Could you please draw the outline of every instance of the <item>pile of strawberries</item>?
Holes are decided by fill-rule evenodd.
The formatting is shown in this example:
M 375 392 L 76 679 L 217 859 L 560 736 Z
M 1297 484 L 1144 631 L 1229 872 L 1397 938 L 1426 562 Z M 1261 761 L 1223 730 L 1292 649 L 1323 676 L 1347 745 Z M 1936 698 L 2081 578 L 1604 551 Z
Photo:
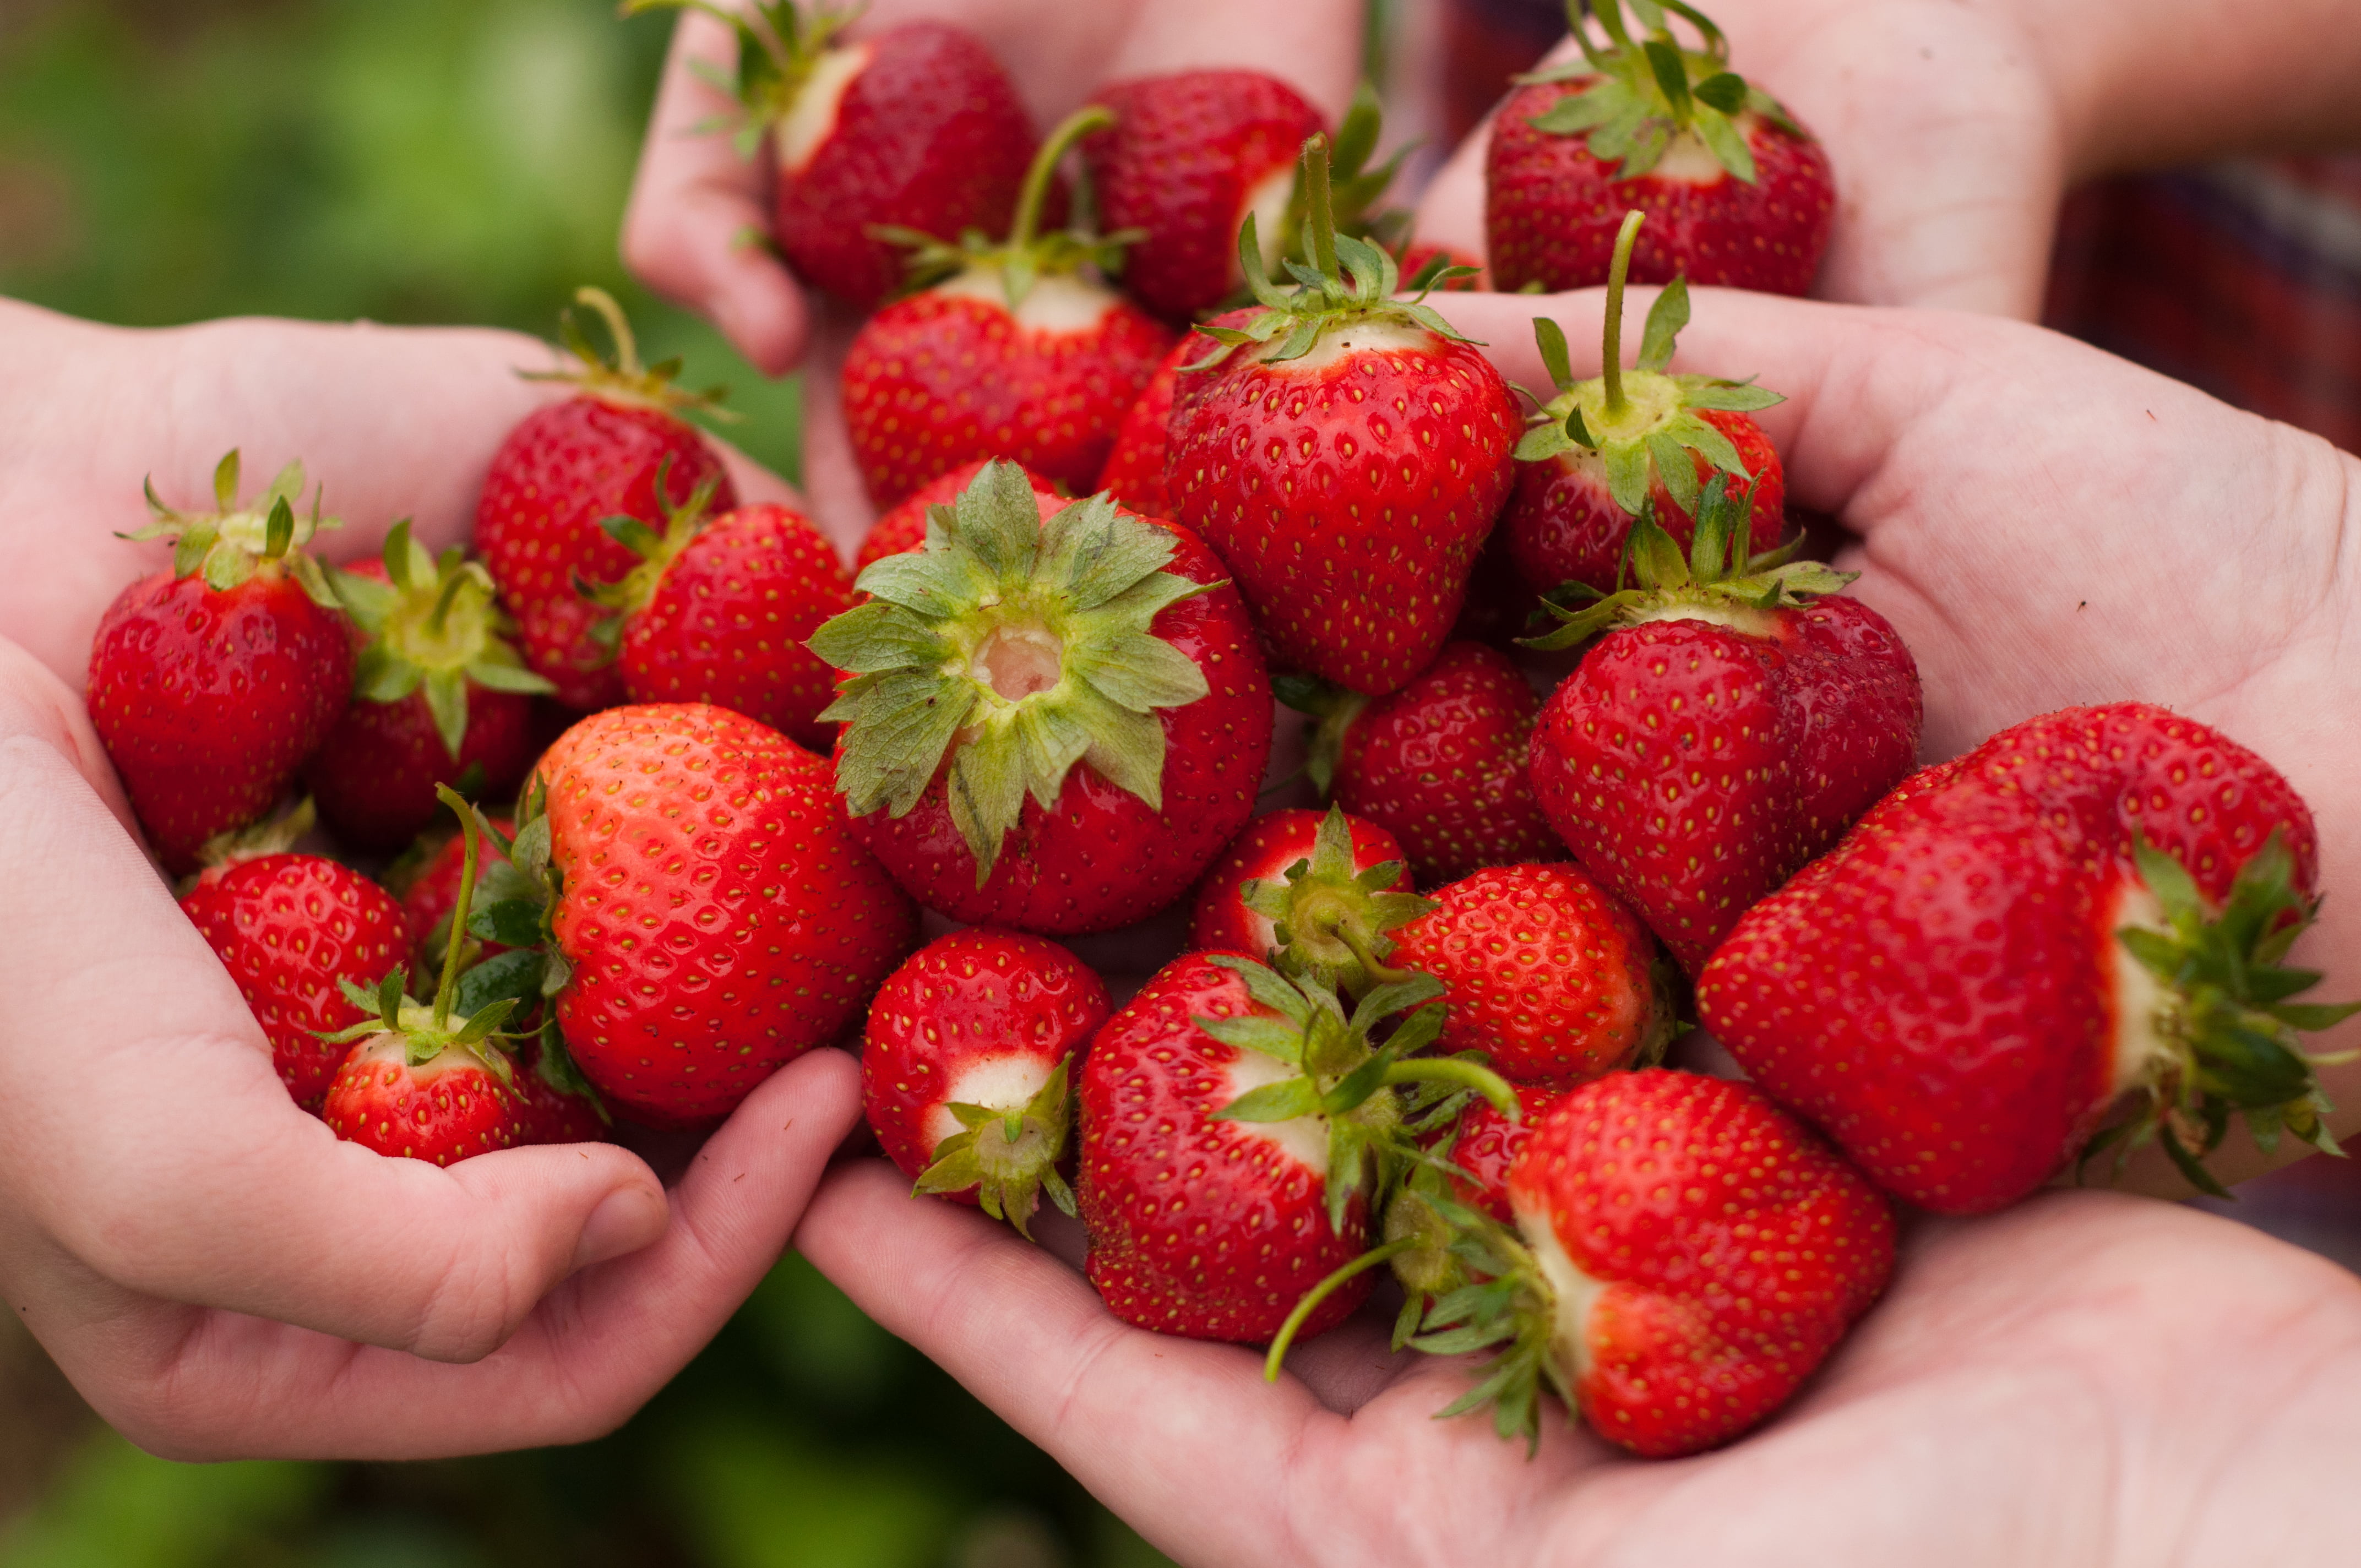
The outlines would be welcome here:
M 291 1096 L 380 1153 L 446 1162 L 510 1145 L 714 1122 L 794 1055 L 860 1032 L 870 1125 L 916 1186 L 1030 1231 L 1045 1201 L 1087 1229 L 1089 1278 L 1129 1323 L 1284 1350 L 1397 1287 L 1396 1347 L 1488 1356 L 1458 1409 L 1490 1404 L 1503 1433 L 1535 1433 L 1545 1389 L 1634 1453 L 1676 1455 L 1731 1439 L 1788 1399 L 1880 1293 L 1894 1263 L 1895 1201 L 1957 1215 L 1999 1209 L 2103 1150 L 2159 1142 L 2198 1184 L 2231 1119 L 2331 1147 L 2299 1034 L 2351 1011 L 2294 1001 L 2316 977 L 2281 962 L 2318 902 L 2312 818 L 2281 776 L 2226 736 L 2138 703 L 2045 715 L 1922 770 L 1918 672 L 1895 630 L 1790 536 L 1778 454 L 1752 416 L 1778 398 L 1750 381 L 1668 372 L 1693 277 L 1801 290 L 1827 233 L 1827 160 L 1686 5 L 1599 5 L 1583 66 L 1523 86 L 1492 144 L 1495 280 L 1609 285 L 1602 374 L 1577 380 L 1557 324 L 1533 323 L 1554 394 L 1524 402 L 1424 299 L 1466 271 L 1430 258 L 1408 293 L 1367 101 L 1338 129 L 1274 79 L 1212 71 L 1113 85 L 1039 143 L 990 52 L 955 27 L 915 23 L 846 43 L 830 17 L 769 5 L 741 20 L 741 95 L 778 159 L 777 243 L 802 278 L 874 312 L 851 350 L 843 395 L 878 520 L 851 578 L 810 522 L 782 506 L 741 507 L 665 367 L 643 369 L 609 301 L 610 360 L 568 328 L 575 390 L 515 428 L 485 478 L 473 545 L 433 557 L 399 525 L 368 567 L 322 569 L 297 468 L 244 502 L 233 454 L 208 512 L 156 508 L 173 568 L 125 590 L 93 649 L 91 709 L 154 843 L 271 1040 Z M 1186 909 L 1186 948 L 1126 997 L 1059 940 Z M 1309 785 L 1327 806 L 1263 813 L 1279 699 L 1307 716 Z M 288 850 L 310 817 L 269 817 L 298 783 L 347 850 L 400 854 L 382 887 L 335 860 Z M 1659 1065 L 1695 1023 L 1726 1046 L 1747 1081 Z M 1625 366 L 1621 291 L 1631 275 L 1667 280 Z

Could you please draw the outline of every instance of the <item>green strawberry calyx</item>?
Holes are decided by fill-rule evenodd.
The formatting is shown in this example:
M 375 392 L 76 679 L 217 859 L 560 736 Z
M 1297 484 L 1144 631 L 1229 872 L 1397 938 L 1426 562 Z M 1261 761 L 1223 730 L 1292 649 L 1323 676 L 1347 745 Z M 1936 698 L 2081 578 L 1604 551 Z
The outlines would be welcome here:
M 140 529 L 117 536 L 137 543 L 169 537 L 174 542 L 172 573 L 176 579 L 198 576 L 214 591 L 227 592 L 258 576 L 269 581 L 290 576 L 316 604 L 332 610 L 342 609 L 317 562 L 303 549 L 320 531 L 341 527 L 340 520 L 321 515 L 322 488 L 315 488 L 309 515 L 299 515 L 294 509 L 306 484 L 301 460 L 288 463 L 257 498 L 241 507 L 236 500 L 240 479 L 240 452 L 234 448 L 218 462 L 213 478 L 215 511 L 183 511 L 164 505 L 148 479 L 142 488 L 154 520 Z
M 508 638 L 515 630 L 499 605 L 490 575 L 480 563 L 467 560 L 464 548 L 454 544 L 436 557 L 416 540 L 406 518 L 390 529 L 380 555 L 388 580 L 341 570 L 331 571 L 330 583 L 341 605 L 369 637 L 356 660 L 355 698 L 380 704 L 399 702 L 421 691 L 445 751 L 455 761 L 459 755 L 468 722 L 468 684 L 517 694 L 548 694 L 555 685 L 527 668 Z
M 1029 1221 L 1044 1188 L 1059 1209 L 1070 1217 L 1080 1216 L 1075 1198 L 1056 1168 L 1067 1148 L 1071 1124 L 1069 1061 L 1060 1061 L 1037 1093 L 1022 1107 L 998 1108 L 951 1102 L 946 1106 L 964 1130 L 943 1139 L 933 1152 L 933 1160 L 914 1184 L 914 1193 L 976 1193 L 981 1207 L 994 1219 L 1004 1219 L 1029 1240 Z
M 601 400 L 675 413 L 693 411 L 713 419 L 733 421 L 742 416 L 719 406 L 728 390 L 718 386 L 697 393 L 675 385 L 683 363 L 676 356 L 651 366 L 642 362 L 634 334 L 620 304 L 605 290 L 587 285 L 576 290 L 575 302 L 590 310 L 606 325 L 612 351 L 602 353 L 591 341 L 572 307 L 560 311 L 558 349 L 574 363 L 549 371 L 517 371 L 523 380 L 569 385 Z
M 600 518 L 600 530 L 642 559 L 623 577 L 609 583 L 593 583 L 576 574 L 575 587 L 586 598 L 614 612 L 593 624 L 589 635 L 612 657 L 619 648 L 626 621 L 651 603 L 672 561 L 712 524 L 710 507 L 719 483 L 719 475 L 708 476 L 677 507 L 669 500 L 668 480 L 671 457 L 661 459 L 653 488 L 665 523 L 661 532 L 628 514 Z
M 1634 368 L 1620 366 L 1624 292 L 1632 250 L 1645 214 L 1635 208 L 1626 215 L 1614 247 L 1607 286 L 1600 377 L 1577 381 L 1572 375 L 1567 342 L 1558 323 L 1543 316 L 1532 319 L 1537 346 L 1558 393 L 1533 414 L 1514 455 L 1522 462 L 1546 461 L 1575 451 L 1597 455 L 1613 500 L 1627 515 L 1640 516 L 1658 477 L 1682 508 L 1694 513 L 1702 491 L 1692 453 L 1703 456 L 1711 466 L 1741 481 L 1753 478 L 1727 433 L 1699 416 L 1700 410 L 1750 413 L 1784 401 L 1781 395 L 1752 383 L 1699 375 L 1664 373 L 1692 312 L 1686 279 L 1676 278 L 1660 292 L 1647 317 Z
M 203 879 L 204 872 L 227 868 L 250 861 L 289 851 L 316 826 L 316 809 L 313 798 L 306 795 L 286 811 L 247 826 L 225 830 L 203 842 L 196 853 L 201 871 L 182 880 L 182 894 Z
M 693 127 L 693 135 L 730 130 L 740 157 L 752 158 L 765 131 L 788 118 L 819 62 L 834 46 L 838 35 L 859 16 L 863 7 L 799 6 L 791 0 L 748 0 L 742 5 L 722 5 L 710 0 L 625 0 L 619 13 L 626 18 L 661 9 L 703 12 L 728 26 L 737 37 L 738 49 L 734 71 L 700 60 L 688 62 L 692 73 L 740 103 L 742 115 L 708 121 Z
M 2111 1145 L 2117 1149 L 2116 1165 L 2146 1142 L 2158 1141 L 2191 1185 L 2213 1196 L 2230 1196 L 2202 1163 L 2222 1143 L 2234 1113 L 2244 1118 L 2258 1147 L 2268 1154 L 2287 1133 L 2327 1154 L 2342 1154 L 2324 1120 L 2332 1107 L 2317 1082 L 2315 1068 L 2352 1058 L 2310 1056 L 2301 1048 L 2298 1034 L 2326 1029 L 2361 1011 L 2361 1003 L 2325 1004 L 2294 1001 L 2322 978 L 2319 971 L 2286 967 L 2282 961 L 2297 938 L 2312 924 L 2319 904 L 2294 887 L 2294 859 L 2276 829 L 2239 870 L 2223 907 L 2212 908 L 2180 860 L 2137 838 L 2132 849 L 2137 873 L 2159 908 L 2162 929 L 2132 923 L 2115 932 L 2120 945 L 2156 983 L 2148 1024 L 2157 1045 L 2134 1091 L 2141 1098 L 2132 1114 L 2098 1133 L 2083 1149 L 2077 1169 Z
M 1449 1260 L 1448 1270 L 1437 1270 L 1437 1283 L 1450 1285 L 1428 1299 L 1413 1291 L 1397 1332 L 1399 1341 L 1430 1355 L 1458 1355 L 1492 1351 L 1475 1385 L 1436 1415 L 1444 1420 L 1491 1406 L 1496 1431 L 1503 1438 L 1524 1436 L 1532 1452 L 1539 1442 L 1539 1394 L 1546 1387 L 1572 1411 L 1577 1403 L 1555 1342 L 1560 1299 L 1540 1261 L 1513 1227 L 1455 1201 L 1437 1184 L 1419 1195 L 1433 1222 L 1415 1232 L 1420 1245 L 1440 1248 Z M 1425 1302 L 1414 1333 L 1404 1332 L 1413 1303 Z
M 1174 555 L 1173 535 L 1119 510 L 1105 493 L 1070 504 L 1043 522 L 1032 488 L 1016 464 L 994 461 L 948 506 L 930 508 L 924 548 L 873 562 L 855 585 L 872 599 L 822 624 L 807 644 L 820 658 L 851 676 L 821 719 L 844 722 L 835 782 L 851 814 L 906 817 L 941 773 L 951 817 L 976 863 L 978 887 L 986 882 L 1027 800 L 1052 810 L 1071 768 L 1082 763 L 1159 812 L 1167 742 L 1159 710 L 1184 707 L 1209 695 L 1208 680 L 1193 660 L 1150 630 L 1165 608 L 1219 587 L 1164 570 Z
M 1410 226 L 1411 213 L 1399 207 L 1371 211 L 1390 189 L 1404 161 L 1418 148 L 1415 141 L 1405 142 L 1382 162 L 1373 162 L 1382 134 L 1382 106 L 1374 85 L 1365 79 L 1356 85 L 1354 98 L 1330 148 L 1326 173 L 1328 212 L 1335 232 L 1376 242 L 1399 257 Z M 1312 259 L 1309 225 L 1313 199 L 1311 170 L 1300 160 L 1279 233 L 1259 237 L 1266 272 L 1290 258 L 1302 263 Z M 1243 285 L 1223 308 L 1246 305 L 1254 297 Z M 1431 285 L 1413 282 L 1414 290 Z
M 1631 181 L 1656 168 L 1670 148 L 1684 137 L 1700 147 L 1730 176 L 1753 184 L 1759 175 L 1740 119 L 1750 112 L 1800 139 L 1808 136 L 1780 104 L 1728 69 L 1729 40 L 1700 10 L 1677 0 L 1568 0 L 1569 29 L 1584 58 L 1517 78 L 1521 84 L 1587 80 L 1590 84 L 1562 98 L 1528 124 L 1549 135 L 1587 135 L 1589 154 L 1602 162 L 1619 163 L 1615 180 Z M 1671 30 L 1671 15 L 1686 20 L 1699 37 L 1700 48 L 1685 48 Z M 1627 4 L 1644 35 L 1635 40 L 1621 14 Z M 1589 25 L 1595 16 L 1605 41 L 1595 38 Z
M 1554 631 L 1521 641 L 1523 646 L 1552 650 L 1575 646 L 1609 630 L 1659 620 L 1695 619 L 1712 620 L 1756 636 L 1769 634 L 1774 615 L 1840 590 L 1858 576 L 1816 562 L 1795 560 L 1803 539 L 1768 552 L 1753 553 L 1751 535 L 1753 485 L 1739 490 L 1719 471 L 1708 480 L 1696 512 L 1696 532 L 1687 556 L 1654 521 L 1652 505 L 1634 521 L 1627 540 L 1624 570 L 1636 583 L 1575 610 L 1544 598 L 1541 604 L 1562 622 Z M 1596 596 L 1596 590 L 1576 583 L 1568 590 Z
M 1247 879 L 1240 883 L 1237 894 L 1247 908 L 1273 921 L 1278 944 L 1273 962 L 1280 971 L 1363 996 L 1378 983 L 1403 981 L 1409 973 L 1385 965 L 1398 944 L 1389 933 L 1439 906 L 1409 892 L 1391 892 L 1408 871 L 1405 862 L 1391 860 L 1360 872 L 1355 869 L 1350 822 L 1341 807 L 1331 806 L 1317 833 L 1312 854 L 1287 867 L 1279 880 Z

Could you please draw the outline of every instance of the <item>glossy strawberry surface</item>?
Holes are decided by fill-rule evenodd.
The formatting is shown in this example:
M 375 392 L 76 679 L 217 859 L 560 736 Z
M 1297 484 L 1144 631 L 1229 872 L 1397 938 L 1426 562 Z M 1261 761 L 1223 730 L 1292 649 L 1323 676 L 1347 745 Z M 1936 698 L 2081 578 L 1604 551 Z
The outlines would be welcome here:
M 1246 906 L 1240 886 L 1250 880 L 1281 883 L 1289 867 L 1312 858 L 1324 814 L 1314 810 L 1285 809 L 1258 816 L 1243 829 L 1206 872 L 1194 894 L 1188 946 L 1196 950 L 1239 952 L 1267 962 L 1277 939 L 1272 917 Z M 1348 818 L 1352 868 L 1356 874 L 1389 861 L 1406 861 L 1407 856 L 1394 836 L 1371 822 L 1356 817 Z M 1393 891 L 1415 892 L 1407 875 Z
M 471 1051 L 449 1048 L 423 1065 L 410 1065 L 401 1037 L 378 1035 L 357 1042 L 338 1070 L 322 1108 L 322 1118 L 337 1136 L 390 1157 L 419 1159 L 444 1166 L 519 1143 L 522 1108 L 516 1095 Z
M 434 786 L 469 781 L 472 793 L 493 800 L 512 796 L 533 759 L 530 698 L 469 684 L 467 725 L 459 754 L 455 759 L 445 746 L 423 693 L 415 691 L 391 703 L 353 700 L 302 773 L 303 783 L 339 843 L 356 851 L 384 852 L 406 844 L 433 821 L 440 808 Z
M 1502 1223 L 1513 1222 L 1508 1189 L 1509 1174 L 1542 1121 L 1566 1091 L 1543 1085 L 1518 1084 L 1513 1086 L 1521 1117 L 1513 1122 L 1487 1100 L 1475 1098 L 1458 1118 L 1455 1135 L 1443 1156 L 1465 1176 L 1452 1179 L 1451 1189 L 1454 1199 Z
M 359 1023 L 368 1014 L 345 999 L 338 983 L 346 980 L 371 992 L 393 968 L 407 961 L 410 948 L 403 910 L 384 890 L 357 872 L 322 856 L 283 852 L 206 870 L 180 905 L 220 959 L 271 1044 L 275 1067 L 293 1100 L 308 1105 L 319 1102 L 350 1049 L 319 1038 Z

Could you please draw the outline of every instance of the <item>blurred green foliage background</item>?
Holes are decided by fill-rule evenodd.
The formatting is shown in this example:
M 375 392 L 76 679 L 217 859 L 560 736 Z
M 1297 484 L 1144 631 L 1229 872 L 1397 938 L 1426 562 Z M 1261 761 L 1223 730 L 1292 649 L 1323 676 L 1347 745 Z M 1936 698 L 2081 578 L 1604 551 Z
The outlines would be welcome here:
M 626 301 L 652 357 L 684 355 L 688 385 L 727 382 L 747 420 L 729 436 L 790 476 L 799 465 L 796 387 L 763 381 L 706 326 L 631 288 L 615 258 L 615 233 L 668 27 L 664 19 L 617 22 L 609 0 L 0 0 L 0 293 L 115 323 L 163 324 L 231 313 L 501 324 L 547 334 L 575 285 L 599 282 Z M 98 1424 L 12 1320 L 0 1327 L 0 1565 L 38 1568 L 429 1568 L 554 1564 L 831 1568 L 1120 1568 L 1162 1561 L 1043 1456 L 791 1256 L 701 1357 L 621 1432 L 587 1447 L 424 1464 L 170 1464 L 144 1456 Z

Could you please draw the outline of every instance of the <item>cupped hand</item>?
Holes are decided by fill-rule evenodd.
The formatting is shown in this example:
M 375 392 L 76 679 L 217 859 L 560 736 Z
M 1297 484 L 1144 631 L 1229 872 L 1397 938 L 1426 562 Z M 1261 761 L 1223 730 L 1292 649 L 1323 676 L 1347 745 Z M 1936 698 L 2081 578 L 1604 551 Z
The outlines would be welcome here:
M 637 1156 L 606 1144 L 501 1150 L 443 1169 L 343 1144 L 287 1098 L 259 1025 L 135 841 L 123 797 L 75 693 L 98 614 L 126 582 L 167 562 L 166 547 L 112 537 L 144 521 L 143 472 L 169 502 L 199 503 L 221 452 L 241 445 L 249 491 L 299 455 L 350 526 L 319 539 L 332 557 L 365 553 L 405 513 L 438 545 L 463 533 L 486 464 L 510 426 L 550 392 L 512 374 L 550 364 L 546 347 L 509 334 L 233 322 L 152 334 L 94 328 L 0 301 L 0 345 L 21 372 L 0 393 L 0 509 L 13 556 L 0 585 L 0 1293 L 104 1417 L 151 1450 L 191 1458 L 260 1454 L 414 1457 L 577 1440 L 617 1425 L 692 1356 L 775 1260 L 827 1158 L 859 1115 L 857 1069 L 838 1052 L 818 1052 L 774 1078 L 712 1136 L 670 1191 Z M 778 480 L 734 458 L 748 499 L 786 496 Z

